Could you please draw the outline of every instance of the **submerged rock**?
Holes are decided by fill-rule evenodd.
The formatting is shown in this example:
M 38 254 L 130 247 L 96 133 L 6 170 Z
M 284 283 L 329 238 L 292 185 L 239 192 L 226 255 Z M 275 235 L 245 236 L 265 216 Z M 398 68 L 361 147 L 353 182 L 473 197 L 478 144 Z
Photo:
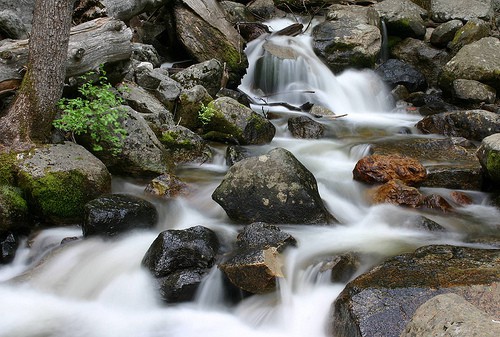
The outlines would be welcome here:
M 0 265 L 10 263 L 14 259 L 19 243 L 18 237 L 12 232 L 8 232 L 0 231 Z
M 97 235 L 111 237 L 132 230 L 153 228 L 156 224 L 159 215 L 154 205 L 146 200 L 135 196 L 123 194 L 110 194 L 95 199 L 85 204 L 85 215 L 82 230 L 84 237 Z
M 397 85 L 404 85 L 410 92 L 421 91 L 425 91 L 427 87 L 427 82 L 425 76 L 413 66 L 397 59 L 389 59 L 377 68 L 376 72 L 389 87 L 393 88 Z
M 349 283 L 336 300 L 332 308 L 332 332 L 335 337 L 347 336 L 352 337 L 371 336 L 399 337 L 406 327 L 418 307 L 434 296 L 444 293 L 454 293 L 464 297 L 471 303 L 487 313 L 494 316 L 498 314 L 499 291 L 500 251 L 492 249 L 479 249 L 441 245 L 418 248 L 414 253 L 404 254 L 389 259 Z
M 173 198 L 178 196 L 187 194 L 187 190 L 188 188 L 187 184 L 182 181 L 174 175 L 170 174 L 164 174 L 154 179 L 147 185 L 144 192 L 153 195 L 164 198 Z
M 333 218 L 324 206 L 318 191 L 316 179 L 289 151 L 281 148 L 272 149 L 268 154 L 242 160 L 234 164 L 227 173 L 224 179 L 214 192 L 212 198 L 223 207 L 230 218 L 238 222 L 247 223 L 261 221 L 273 224 L 314 224 L 331 222 Z
M 306 116 L 295 117 L 289 118 L 288 123 L 288 128 L 294 137 L 299 138 L 312 139 L 316 139 L 321 138 L 324 134 L 325 130 L 323 125 Z
M 370 191 L 370 195 L 373 203 L 378 204 L 383 203 L 387 203 L 415 208 L 420 207 L 424 204 L 424 197 L 417 188 L 408 186 L 404 184 L 401 180 L 391 180 L 386 183 Z

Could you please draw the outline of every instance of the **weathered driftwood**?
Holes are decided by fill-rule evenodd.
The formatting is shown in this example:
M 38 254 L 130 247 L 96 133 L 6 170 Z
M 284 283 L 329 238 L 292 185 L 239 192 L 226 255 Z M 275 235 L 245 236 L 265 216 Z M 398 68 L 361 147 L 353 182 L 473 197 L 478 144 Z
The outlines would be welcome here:
M 131 54 L 131 43 L 132 31 L 121 21 L 110 18 L 100 18 L 83 23 L 71 29 L 70 40 L 68 50 L 67 68 L 66 77 L 77 76 L 96 68 L 101 64 L 129 59 Z M 18 86 L 24 74 L 24 67 L 26 66 L 28 58 L 28 40 L 4 40 L 0 42 L 0 94 L 17 89 Z

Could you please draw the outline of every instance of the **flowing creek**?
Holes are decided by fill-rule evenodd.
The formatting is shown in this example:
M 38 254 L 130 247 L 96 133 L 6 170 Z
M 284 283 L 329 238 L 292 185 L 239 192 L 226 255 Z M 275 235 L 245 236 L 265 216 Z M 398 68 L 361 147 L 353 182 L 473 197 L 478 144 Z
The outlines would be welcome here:
M 352 251 L 362 252 L 367 257 L 357 274 L 361 273 L 387 257 L 411 251 L 420 246 L 439 243 L 485 247 L 479 244 L 465 243 L 464 239 L 494 231 L 500 212 L 487 204 L 488 194 L 472 191 L 465 191 L 475 201 L 472 205 L 458 208 L 453 214 L 425 214 L 446 228 L 449 232 L 432 232 L 414 229 L 409 225 L 420 213 L 416 210 L 387 205 L 370 205 L 365 198 L 367 187 L 352 180 L 352 170 L 357 161 L 368 153 L 370 141 L 382 138 L 422 137 L 413 127 L 421 117 L 393 107 L 380 80 L 371 71 L 347 71 L 335 77 L 313 54 L 308 37 L 270 37 L 273 44 L 288 48 L 296 58 L 277 62 L 275 57 L 261 57 L 264 40 L 251 42 L 247 50 L 251 66 L 240 88 L 257 102 L 253 107 L 257 112 L 272 113 L 277 130 L 275 139 L 268 145 L 247 147 L 255 154 L 265 153 L 274 147 L 283 147 L 292 152 L 316 177 L 320 193 L 328 209 L 342 223 L 334 226 L 281 226 L 298 240 L 298 248 L 287 249 L 284 265 L 285 277 L 279 281 L 279 291 L 271 294 L 252 296 L 235 305 L 224 302 L 220 270 L 215 268 L 199 289 L 196 302 L 167 306 L 158 301 L 149 273 L 141 267 L 141 261 L 146 251 L 159 232 L 168 229 L 180 229 L 198 225 L 209 227 L 228 240 L 235 237 L 240 227 L 232 224 L 222 208 L 210 198 L 228 169 L 224 160 L 224 147 L 216 147 L 214 162 L 207 164 L 185 166 L 176 173 L 191 186 L 190 196 L 157 203 L 161 221 L 155 230 L 127 234 L 113 241 L 107 241 L 97 238 L 78 240 L 59 246 L 63 238 L 81 236 L 80 228 L 62 228 L 46 230 L 36 237 L 29 248 L 22 244 L 13 263 L 0 268 L 0 337 L 63 336 L 82 337 L 189 337 L 328 336 L 330 306 L 346 284 L 332 283 L 316 262 L 322 257 Z M 290 111 L 282 107 L 258 105 L 285 102 L 295 105 L 311 102 L 320 104 L 345 117 L 333 119 L 318 118 L 332 136 L 317 140 L 293 139 L 286 128 L 288 116 L 304 114 Z M 142 195 L 145 186 L 142 182 L 114 178 L 113 191 Z M 260 69 L 268 73 L 276 73 L 274 80 L 265 81 Z M 399 133 L 402 129 L 414 131 L 412 135 Z M 445 197 L 450 191 L 438 190 Z M 432 189 L 423 189 L 424 193 L 436 192 Z M 263 97 L 259 88 L 268 91 Z

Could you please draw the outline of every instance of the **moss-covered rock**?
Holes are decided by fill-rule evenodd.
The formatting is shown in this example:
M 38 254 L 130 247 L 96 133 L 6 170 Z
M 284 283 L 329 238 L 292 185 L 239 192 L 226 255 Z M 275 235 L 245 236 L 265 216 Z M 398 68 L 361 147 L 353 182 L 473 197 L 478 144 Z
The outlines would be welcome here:
M 22 230 L 27 226 L 28 214 L 28 208 L 26 200 L 22 197 L 22 191 L 18 188 L 8 185 L 0 185 L 0 232 L 5 231 L 18 231 Z
M 2 152 L 0 155 L 0 185 L 9 184 L 13 184 L 15 180 L 16 170 L 17 154 L 13 153 L 8 153 Z
M 103 163 L 82 147 L 73 143 L 68 142 L 63 144 L 51 145 L 34 149 L 19 161 L 18 184 L 25 195 L 31 212 L 42 218 L 42 221 L 52 223 L 67 223 L 81 220 L 83 215 L 83 206 L 89 201 L 104 193 L 110 192 L 111 184 L 111 177 Z
M 482 166 L 488 177 L 493 181 L 498 184 L 500 184 L 500 133 L 497 133 L 484 138 L 480 147 L 477 152 L 477 155 Z

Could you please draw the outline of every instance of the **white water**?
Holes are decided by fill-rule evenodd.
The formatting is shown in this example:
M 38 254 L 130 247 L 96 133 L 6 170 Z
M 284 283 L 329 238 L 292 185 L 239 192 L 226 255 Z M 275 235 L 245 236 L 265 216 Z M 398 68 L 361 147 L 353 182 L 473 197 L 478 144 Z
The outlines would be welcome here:
M 286 226 L 282 228 L 298 240 L 298 248 L 287 250 L 284 269 L 285 277 L 279 281 L 279 291 L 265 296 L 253 296 L 234 306 L 224 302 L 220 272 L 215 268 L 202 286 L 195 302 L 167 307 L 158 301 L 149 276 L 140 266 L 143 255 L 159 232 L 171 228 L 186 228 L 200 224 L 216 230 L 220 236 L 229 240 L 235 237 L 239 227 L 232 225 L 222 209 L 211 198 L 212 192 L 220 182 L 227 168 L 223 163 L 221 150 L 214 163 L 183 168 L 179 173 L 190 185 L 192 192 L 189 197 L 158 204 L 161 220 L 156 230 L 131 233 L 114 241 L 104 241 L 98 238 L 75 241 L 59 246 L 62 238 L 82 235 L 78 228 L 56 229 L 42 232 L 28 249 L 23 245 L 12 264 L 0 269 L 0 333 L 0 337 L 139 337 L 225 337 L 281 337 L 328 336 L 328 320 L 331 304 L 345 285 L 329 283 L 327 274 L 319 272 L 318 259 L 333 254 L 354 251 L 363 253 L 364 263 L 358 274 L 385 258 L 429 244 L 446 243 L 463 245 L 464 236 L 495 230 L 500 213 L 486 204 L 486 195 L 478 192 L 466 191 L 474 199 L 474 205 L 457 209 L 456 215 L 427 214 L 450 231 L 446 233 L 433 233 L 412 229 L 410 225 L 418 211 L 387 205 L 370 206 L 364 198 L 366 187 L 352 180 L 352 170 L 357 160 L 368 153 L 367 142 L 378 137 L 406 137 L 395 134 L 399 127 L 412 127 L 419 117 L 392 110 L 383 86 L 371 72 L 347 72 L 335 77 L 312 55 L 306 38 L 299 38 L 299 42 L 287 38 L 278 43 L 302 44 L 294 48 L 300 55 L 299 66 L 287 65 L 289 72 L 304 82 L 289 87 L 287 83 L 275 84 L 281 93 L 297 89 L 292 101 L 282 95 L 272 99 L 302 104 L 305 100 L 322 104 L 345 117 L 335 120 L 318 120 L 343 135 L 339 139 L 299 140 L 289 138 L 285 118 L 292 113 L 276 109 L 282 117 L 275 120 L 278 132 L 272 143 L 261 147 L 248 147 L 260 154 L 278 146 L 289 149 L 317 178 L 320 193 L 327 207 L 342 224 L 330 227 L 302 226 Z M 132 181 L 114 180 L 114 191 L 141 194 L 144 186 Z M 249 86 L 251 69 L 243 84 Z M 316 94 L 296 94 L 310 89 Z M 250 95 L 256 96 L 254 89 L 245 88 Z M 449 191 L 439 190 L 446 197 Z M 251 65 L 256 61 L 250 56 Z

